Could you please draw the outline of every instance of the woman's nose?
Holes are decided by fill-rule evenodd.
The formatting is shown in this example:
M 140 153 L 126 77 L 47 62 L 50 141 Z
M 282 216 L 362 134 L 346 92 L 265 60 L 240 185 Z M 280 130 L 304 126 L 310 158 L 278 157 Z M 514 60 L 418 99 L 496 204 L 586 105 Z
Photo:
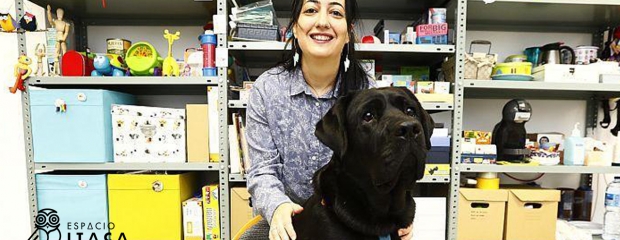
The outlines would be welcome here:
M 322 28 L 330 28 L 330 25 L 328 17 L 328 12 L 326 11 L 322 11 L 319 15 L 318 13 L 317 26 L 317 27 Z

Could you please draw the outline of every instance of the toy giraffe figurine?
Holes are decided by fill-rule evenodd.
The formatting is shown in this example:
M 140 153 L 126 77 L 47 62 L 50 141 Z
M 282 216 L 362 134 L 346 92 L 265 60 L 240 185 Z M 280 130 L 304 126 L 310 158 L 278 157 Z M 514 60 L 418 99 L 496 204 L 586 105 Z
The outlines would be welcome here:
M 38 43 L 36 47 L 36 52 L 35 54 L 37 58 L 37 68 L 35 72 L 35 76 L 43 76 L 43 57 L 45 57 L 46 53 L 46 46 L 42 44 Z
M 163 76 L 179 76 L 180 71 L 179 66 L 176 61 L 172 56 L 172 46 L 174 41 L 179 39 L 180 37 L 180 32 L 177 31 L 175 34 L 170 34 L 167 28 L 164 32 L 164 38 L 168 40 L 168 54 L 166 58 L 164 59 L 163 64 Z
M 15 83 L 13 87 L 9 87 L 10 92 L 14 94 L 15 93 L 19 90 L 23 92 L 24 91 L 25 91 L 24 83 L 23 82 L 29 77 L 32 72 L 32 71 L 29 66 L 31 63 L 31 59 L 24 55 L 21 55 L 18 60 L 18 63 L 15 65 L 14 72 L 16 79 Z

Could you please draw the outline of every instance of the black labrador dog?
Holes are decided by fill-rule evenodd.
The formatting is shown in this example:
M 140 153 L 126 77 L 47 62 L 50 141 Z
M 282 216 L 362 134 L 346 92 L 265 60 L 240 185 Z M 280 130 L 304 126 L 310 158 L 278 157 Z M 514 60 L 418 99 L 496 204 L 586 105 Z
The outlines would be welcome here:
M 348 240 L 376 240 L 390 236 L 392 240 L 400 240 L 397 230 L 411 225 L 415 215 L 415 204 L 411 193 L 417 181 L 423 177 L 424 173 L 426 153 L 431 148 L 430 139 L 434 126 L 433 120 L 410 91 L 403 88 L 381 88 L 354 92 L 338 99 L 336 103 L 317 125 L 315 133 L 319 140 L 334 151 L 330 162 L 314 174 L 313 179 L 315 193 L 304 205 L 304 211 L 293 217 L 293 224 L 299 240 L 325 240 L 329 239 Z

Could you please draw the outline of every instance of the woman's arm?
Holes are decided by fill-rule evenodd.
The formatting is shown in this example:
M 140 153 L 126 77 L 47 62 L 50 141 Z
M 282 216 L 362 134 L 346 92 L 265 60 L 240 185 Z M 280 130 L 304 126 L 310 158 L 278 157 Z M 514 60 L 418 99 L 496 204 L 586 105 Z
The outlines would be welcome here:
M 253 204 L 259 212 L 261 216 L 270 223 L 274 212 L 279 205 L 291 201 L 285 194 L 283 185 L 280 179 L 282 164 L 280 154 L 275 144 L 267 119 L 267 108 L 265 104 L 265 79 L 258 78 L 251 91 L 247 111 L 247 129 L 246 136 L 249 148 L 249 153 L 251 162 L 251 166 L 248 172 L 248 189 L 253 199 Z

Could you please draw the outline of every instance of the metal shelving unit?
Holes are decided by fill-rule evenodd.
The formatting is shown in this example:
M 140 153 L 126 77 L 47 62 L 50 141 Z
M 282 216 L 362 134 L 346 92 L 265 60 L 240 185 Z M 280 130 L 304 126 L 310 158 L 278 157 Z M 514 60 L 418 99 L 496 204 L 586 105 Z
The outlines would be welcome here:
M 620 174 L 620 167 L 604 166 L 564 166 L 560 165 L 556 166 L 524 166 L 480 164 L 463 164 L 458 168 L 462 172 L 497 172 L 520 173 L 564 173 L 587 174 Z
M 447 176 L 431 176 L 427 175 L 422 179 L 417 182 L 420 183 L 449 183 L 451 177 Z M 245 183 L 247 180 L 246 175 L 242 174 L 230 174 L 229 176 L 229 180 L 230 182 L 234 182 Z
M 218 171 L 220 164 L 218 163 L 35 163 L 35 169 L 38 171 L 109 171 L 137 171 L 141 170 L 152 171 L 162 171 L 166 170 L 171 171 Z
M 426 103 L 422 103 L 423 108 L 428 111 L 449 111 L 453 110 L 453 104 L 451 103 L 438 103 L 424 102 Z M 228 103 L 229 108 L 233 108 L 240 109 L 247 108 L 247 102 L 240 100 L 229 100 Z
M 461 172 L 506 172 L 529 173 L 543 172 L 550 173 L 619 173 L 619 169 L 603 167 L 534 167 L 467 165 L 460 164 L 460 141 L 463 128 L 463 105 L 465 97 L 498 98 L 515 95 L 562 99 L 591 99 L 593 95 L 600 96 L 612 95 L 620 92 L 620 85 L 543 83 L 464 80 L 464 62 L 466 50 L 466 30 L 511 30 L 583 32 L 594 33 L 595 37 L 602 38 L 597 31 L 611 23 L 620 22 L 620 9 L 608 6 L 620 6 L 620 0 L 497 0 L 492 4 L 484 4 L 482 0 L 421 0 L 417 1 L 403 0 L 357 0 L 364 18 L 394 19 L 411 21 L 418 18 L 411 13 L 420 13 L 430 7 L 445 7 L 449 9 L 448 21 L 455 31 L 455 45 L 402 45 L 356 44 L 360 58 L 377 58 L 378 63 L 399 66 L 403 63 L 427 65 L 440 63 L 447 56 L 455 55 L 457 59 L 455 68 L 454 103 L 445 104 L 425 103 L 423 108 L 433 111 L 452 111 L 452 170 L 450 176 L 426 176 L 420 183 L 449 183 L 448 205 L 447 240 L 457 240 L 458 192 Z M 22 94 L 28 177 L 32 230 L 37 211 L 34 175 L 36 171 L 64 170 L 73 171 L 173 170 L 186 171 L 218 171 L 220 192 L 221 240 L 230 240 L 229 186 L 231 182 L 245 182 L 245 176 L 229 173 L 227 124 L 229 108 L 246 108 L 247 104 L 240 101 L 228 101 L 227 63 L 229 53 L 238 58 L 259 64 L 274 61 L 274 54 L 282 54 L 286 44 L 275 42 L 228 42 L 227 30 L 215 31 L 218 37 L 217 58 L 218 76 L 211 78 L 162 78 L 158 77 L 106 78 L 31 77 L 30 86 L 53 88 L 66 88 L 70 87 L 120 89 L 135 93 L 162 94 L 206 94 L 205 86 L 219 86 L 218 119 L 220 126 L 220 163 L 194 163 L 172 164 L 147 163 L 125 164 L 119 163 L 97 164 L 34 164 L 33 159 L 29 98 L 28 93 Z M 106 10 L 94 5 L 99 3 L 82 0 L 32 0 L 36 4 L 43 6 L 48 4 L 65 9 L 67 18 L 75 22 L 75 31 L 78 36 L 77 49 L 82 51 L 87 45 L 86 25 L 186 25 L 201 26 L 210 15 L 225 25 L 228 14 L 228 0 L 218 0 L 214 3 L 202 2 L 132 0 L 131 4 L 141 6 L 148 4 L 149 8 L 135 8 L 130 12 L 126 11 L 127 5 L 110 4 Z M 279 17 L 290 17 L 290 0 L 274 0 L 274 6 Z M 26 54 L 26 34 L 18 33 L 20 54 Z M 18 20 L 24 13 L 23 0 L 15 0 Z M 597 116 L 593 113 L 588 115 L 589 123 Z

